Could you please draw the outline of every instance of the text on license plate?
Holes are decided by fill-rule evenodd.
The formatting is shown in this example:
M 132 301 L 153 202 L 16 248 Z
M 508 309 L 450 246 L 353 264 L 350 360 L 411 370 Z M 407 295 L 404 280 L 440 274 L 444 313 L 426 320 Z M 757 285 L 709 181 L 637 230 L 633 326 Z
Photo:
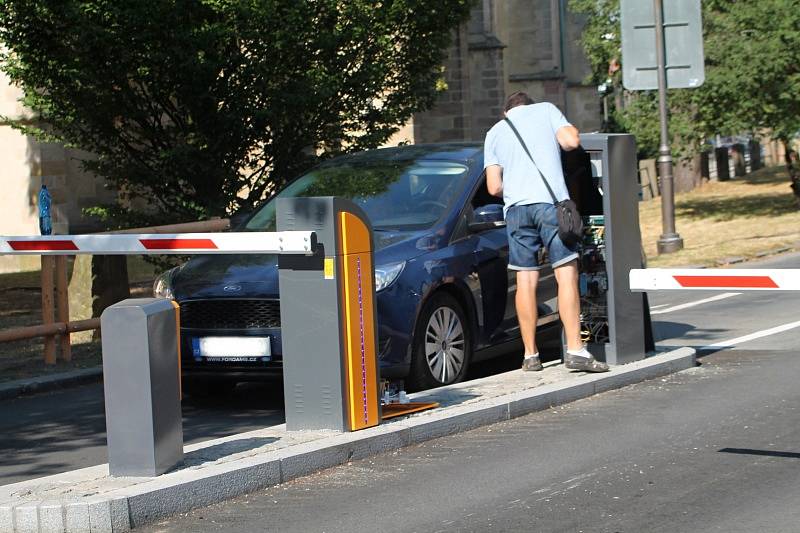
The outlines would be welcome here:
M 267 358 L 271 358 L 271 350 L 270 337 L 243 337 L 223 336 L 221 337 L 201 337 L 192 339 L 193 354 L 195 358 L 201 357 L 231 361 L 243 361 Z

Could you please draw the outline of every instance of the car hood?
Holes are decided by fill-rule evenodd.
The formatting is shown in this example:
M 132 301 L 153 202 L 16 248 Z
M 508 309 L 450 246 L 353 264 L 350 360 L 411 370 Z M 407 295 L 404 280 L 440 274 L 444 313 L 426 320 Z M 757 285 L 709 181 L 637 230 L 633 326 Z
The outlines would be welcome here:
M 173 292 L 177 300 L 205 298 L 273 298 L 278 296 L 278 280 L 277 255 L 242 255 L 207 255 L 195 257 L 177 269 L 172 278 Z M 445 245 L 444 232 L 427 230 L 412 232 L 390 231 L 374 231 L 376 266 L 410 260 L 426 252 L 437 249 Z

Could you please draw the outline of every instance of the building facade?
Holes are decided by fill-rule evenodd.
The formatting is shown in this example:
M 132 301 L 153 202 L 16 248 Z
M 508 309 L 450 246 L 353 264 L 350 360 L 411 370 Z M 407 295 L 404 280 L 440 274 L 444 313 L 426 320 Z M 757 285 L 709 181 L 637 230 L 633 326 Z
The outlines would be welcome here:
M 469 20 L 455 32 L 454 42 L 448 51 L 444 73 L 448 88 L 432 110 L 413 116 L 413 125 L 401 132 L 395 139 L 419 143 L 451 141 L 481 141 L 490 127 L 500 119 L 506 96 L 516 91 L 525 91 L 537 101 L 548 101 L 558 106 L 581 131 L 594 131 L 600 129 L 602 118 L 601 102 L 595 87 L 584 82 L 590 71 L 580 40 L 584 19 L 567 11 L 568 0 L 479 0 L 473 9 Z
M 82 213 L 83 208 L 113 201 L 116 196 L 115 191 L 107 189 L 103 180 L 83 171 L 78 160 L 79 152 L 57 143 L 40 142 L 10 126 L 8 120 L 32 121 L 34 115 L 19 102 L 22 95 L 21 90 L 11 84 L 6 76 L 0 73 L 0 116 L 6 121 L 0 121 L 0 182 L 3 186 L 3 193 L 0 197 L 0 235 L 35 235 L 39 233 L 38 210 L 38 194 L 42 184 L 47 186 L 52 198 L 51 216 L 54 234 L 77 233 L 98 230 Z M 0 273 L 39 269 L 39 256 L 0 256 Z

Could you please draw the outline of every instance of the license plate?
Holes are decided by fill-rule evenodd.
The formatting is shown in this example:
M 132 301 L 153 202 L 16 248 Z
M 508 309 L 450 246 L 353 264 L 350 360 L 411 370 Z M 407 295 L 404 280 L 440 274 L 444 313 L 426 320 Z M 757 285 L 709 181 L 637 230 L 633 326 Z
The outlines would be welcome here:
M 226 336 L 222 337 L 203 337 L 193 339 L 193 350 L 195 358 L 199 357 L 213 360 L 234 361 L 248 361 L 269 360 L 271 356 L 271 348 L 270 337 L 241 337 Z

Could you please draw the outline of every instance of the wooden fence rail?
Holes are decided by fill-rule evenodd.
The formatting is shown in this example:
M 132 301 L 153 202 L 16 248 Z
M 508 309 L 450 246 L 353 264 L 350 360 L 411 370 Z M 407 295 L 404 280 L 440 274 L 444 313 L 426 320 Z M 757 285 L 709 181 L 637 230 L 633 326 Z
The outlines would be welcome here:
M 100 317 L 69 322 L 69 307 L 67 261 L 67 256 L 41 256 L 41 280 L 42 324 L 33 326 L 12 328 L 0 331 L 0 342 L 8 342 L 45 337 L 44 352 L 45 364 L 54 365 L 57 360 L 56 347 L 60 345 L 61 359 L 71 361 L 71 350 L 70 333 L 100 329 Z M 159 233 L 187 233 L 220 232 L 230 229 L 230 219 L 214 219 L 205 221 L 111 231 L 101 233 L 123 233 L 127 234 L 138 233 L 148 234 Z

